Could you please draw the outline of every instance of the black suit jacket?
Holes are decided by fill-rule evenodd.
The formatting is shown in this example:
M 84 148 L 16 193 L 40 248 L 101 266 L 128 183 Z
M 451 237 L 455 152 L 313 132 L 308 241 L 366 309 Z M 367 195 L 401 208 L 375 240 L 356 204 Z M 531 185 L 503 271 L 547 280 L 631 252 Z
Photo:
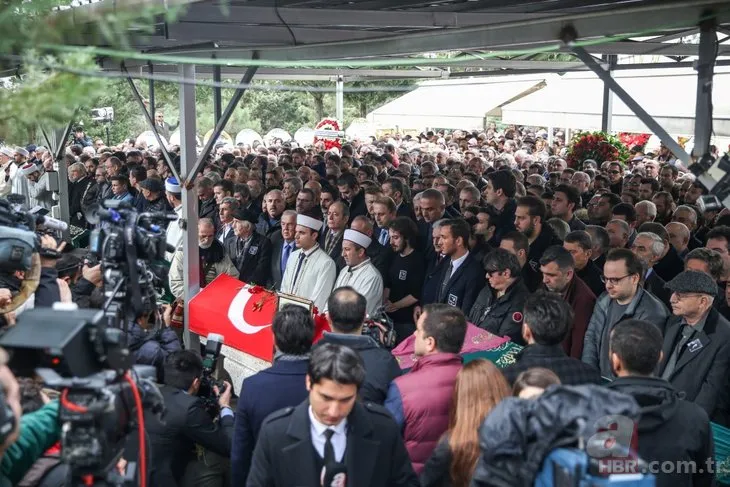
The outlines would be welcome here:
M 385 408 L 373 404 L 356 401 L 348 417 L 346 454 L 342 461 L 347 466 L 347 487 L 416 487 L 420 485 L 414 472 L 398 427 L 390 414 Z M 310 429 L 311 425 L 308 412 L 309 404 L 308 399 L 295 408 L 286 408 L 270 415 L 263 423 L 254 452 L 246 487 L 287 487 L 298 486 L 315 487 L 321 485 L 320 474 L 315 465 L 316 451 L 312 444 Z
M 282 284 L 283 274 L 281 270 L 281 261 L 284 242 L 281 232 L 281 230 L 277 230 L 270 236 L 271 250 L 269 260 L 269 269 L 266 287 L 272 289 L 279 290 Z
M 238 255 L 237 250 L 237 244 L 238 238 L 234 235 L 229 236 L 226 240 L 225 245 L 227 252 L 231 260 L 239 272 L 239 279 L 244 282 L 249 284 L 266 285 L 269 280 L 270 266 L 272 251 L 272 245 L 268 238 L 254 231 L 251 242 L 248 249 L 244 254 Z
M 331 231 L 328 227 L 326 230 L 320 233 L 319 242 L 320 246 L 335 263 L 337 274 L 345 267 L 345 263 L 342 257 L 342 239 L 344 235 L 344 229 L 340 234 L 335 241 L 333 246 L 328 253 L 326 251 L 326 241 Z
M 368 214 L 367 208 L 365 200 L 365 195 L 364 190 L 360 190 L 360 191 L 353 199 L 349 206 L 349 210 L 350 216 L 348 223 L 352 223 L 353 219 L 358 216 L 367 216 Z
M 460 308 L 467 316 L 479 293 L 485 285 L 485 274 L 482 266 L 470 252 L 466 259 L 456 270 L 448 281 L 445 291 L 439 300 L 439 296 L 442 283 L 450 263 L 450 259 L 444 258 L 426 278 L 421 301 L 423 305 L 439 302 Z
M 150 447 L 150 457 L 147 463 L 150 477 L 150 485 L 169 486 L 173 487 L 178 485 L 187 465 L 194 457 L 196 444 L 225 457 L 230 456 L 233 435 L 234 421 L 233 416 L 225 416 L 216 424 L 203 408 L 202 400 L 184 391 L 167 386 L 161 386 L 160 390 L 164 399 L 166 411 L 162 422 L 152 414 L 145 412 L 145 425 L 148 435 Z
M 675 389 L 685 393 L 685 399 L 694 402 L 703 408 L 713 421 L 728 427 L 728 419 L 730 375 L 730 322 L 720 315 L 717 310 L 711 309 L 708 315 L 702 332 L 697 333 L 684 348 L 673 372 L 667 379 Z M 661 377 L 673 349 L 679 341 L 681 317 L 671 317 L 667 324 L 663 349 L 664 358 L 659 367 L 657 375 Z M 699 341 L 691 346 L 695 340 Z
M 396 217 L 407 217 L 411 219 L 416 223 L 417 220 L 413 206 L 409 204 L 405 201 L 403 201 L 396 211 Z
M 649 276 L 645 279 L 644 288 L 665 304 L 670 311 L 671 309 L 670 298 L 671 292 L 665 288 L 666 283 L 653 269 Z

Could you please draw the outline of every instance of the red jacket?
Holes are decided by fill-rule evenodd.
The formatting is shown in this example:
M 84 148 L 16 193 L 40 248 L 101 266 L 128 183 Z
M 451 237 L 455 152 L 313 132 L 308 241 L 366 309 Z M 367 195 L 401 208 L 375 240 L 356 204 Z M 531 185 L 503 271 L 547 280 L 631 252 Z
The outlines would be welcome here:
M 434 353 L 420 358 L 408 373 L 395 379 L 391 385 L 385 405 L 393 414 L 397 422 L 402 426 L 406 446 L 416 474 L 420 474 L 426 461 L 430 457 L 442 435 L 446 432 L 456 376 L 462 365 L 462 358 L 458 354 L 444 353 Z
M 585 335 L 596 301 L 596 297 L 590 288 L 575 274 L 563 297 L 566 302 L 571 306 L 574 314 L 574 319 L 572 329 L 562 344 L 567 356 L 581 360 Z

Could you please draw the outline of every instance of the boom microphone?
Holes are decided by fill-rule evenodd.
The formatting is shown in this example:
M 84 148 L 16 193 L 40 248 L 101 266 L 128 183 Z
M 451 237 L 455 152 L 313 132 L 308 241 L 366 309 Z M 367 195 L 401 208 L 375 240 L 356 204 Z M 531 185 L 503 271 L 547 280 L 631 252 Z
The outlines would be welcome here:
M 36 215 L 36 223 L 41 224 L 48 228 L 52 230 L 64 232 L 68 229 L 68 224 L 61 220 L 51 217 L 43 215 Z
M 347 468 L 345 464 L 341 463 L 330 463 L 323 468 L 322 475 L 322 487 L 345 487 L 347 484 Z

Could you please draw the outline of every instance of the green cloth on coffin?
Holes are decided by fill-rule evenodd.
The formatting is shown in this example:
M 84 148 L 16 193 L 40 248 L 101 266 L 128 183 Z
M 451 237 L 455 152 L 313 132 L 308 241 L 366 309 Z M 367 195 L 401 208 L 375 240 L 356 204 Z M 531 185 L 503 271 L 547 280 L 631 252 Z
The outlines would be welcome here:
M 717 480 L 723 485 L 730 485 L 730 429 L 714 423 L 711 423 L 715 450 L 716 472 Z
M 497 347 L 489 350 L 463 354 L 464 364 L 477 359 L 486 359 L 494 363 L 500 369 L 504 368 L 515 363 L 517 359 L 517 355 L 523 348 L 523 347 L 513 342 L 507 342 Z

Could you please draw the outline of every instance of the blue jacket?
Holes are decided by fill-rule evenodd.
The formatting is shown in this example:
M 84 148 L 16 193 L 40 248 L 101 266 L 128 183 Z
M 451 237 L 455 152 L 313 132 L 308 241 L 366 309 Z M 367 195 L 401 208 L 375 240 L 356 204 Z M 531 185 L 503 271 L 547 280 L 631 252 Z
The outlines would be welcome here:
M 309 360 L 275 360 L 271 367 L 243 380 L 235 418 L 235 425 L 231 456 L 231 485 L 244 486 L 250 470 L 253 453 L 262 423 L 267 416 L 274 412 L 284 408 L 297 406 L 308 397 L 305 380 L 309 364 Z

